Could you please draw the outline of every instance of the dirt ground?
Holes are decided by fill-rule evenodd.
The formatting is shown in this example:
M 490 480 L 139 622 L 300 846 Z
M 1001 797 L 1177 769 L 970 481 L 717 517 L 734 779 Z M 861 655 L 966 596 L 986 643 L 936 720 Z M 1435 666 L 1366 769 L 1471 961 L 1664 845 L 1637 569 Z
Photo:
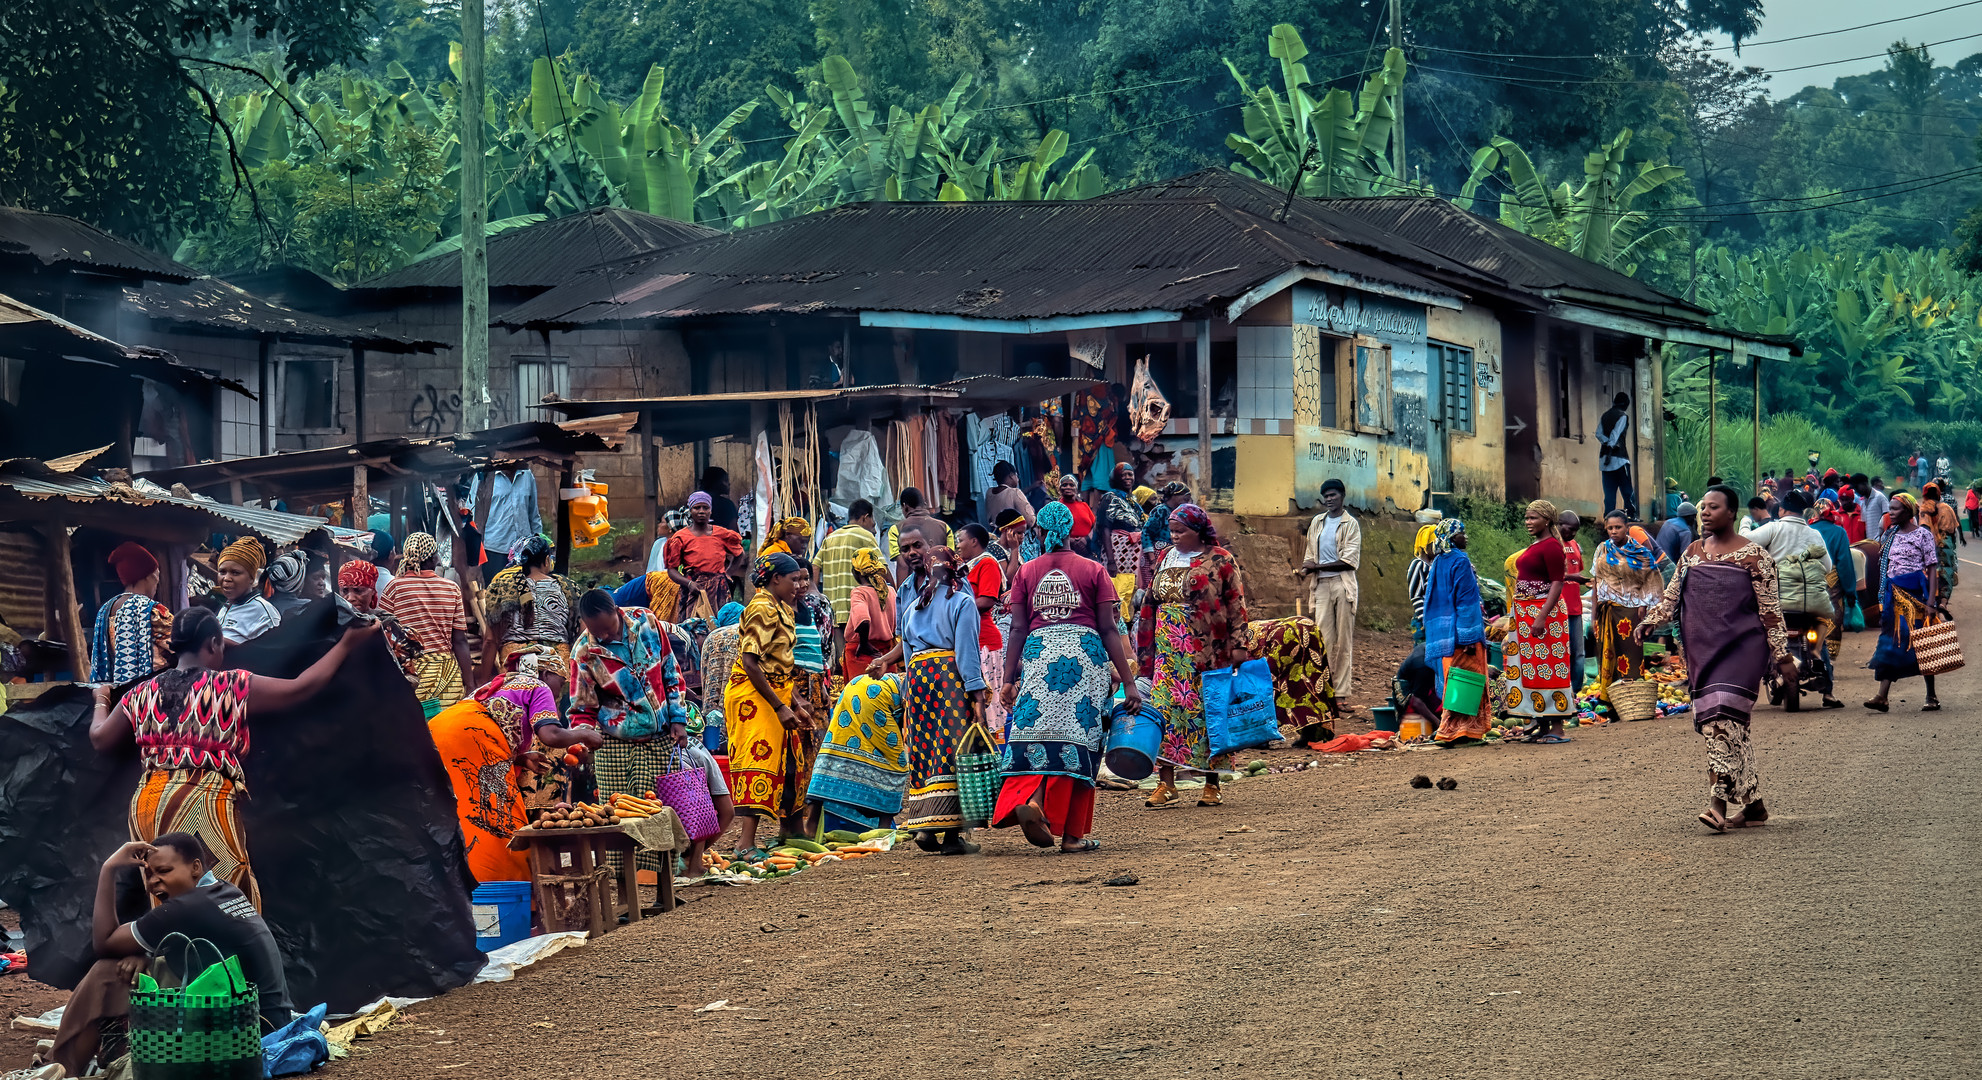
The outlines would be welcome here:
M 1866 712 L 1872 634 L 1848 635 L 1840 672 L 1847 711 L 1758 712 L 1753 728 L 1772 820 L 1764 827 L 1714 836 L 1692 819 L 1704 802 L 1703 745 L 1683 719 L 1576 729 L 1568 746 L 1507 745 L 1363 755 L 1333 768 L 1235 781 L 1222 808 L 1145 809 L 1138 794 L 1101 792 L 1094 855 L 1035 852 L 1014 833 L 981 833 L 983 855 L 949 860 L 905 851 L 751 888 L 692 888 L 684 908 L 544 962 L 508 983 L 468 987 L 419 1006 L 330 1071 L 349 1080 L 587 1075 L 593 1077 L 1210 1077 L 1240 1073 L 1365 1080 L 1442 1077 L 1973 1078 L 1979 1049 L 1975 865 L 1982 865 L 1982 816 L 1967 788 L 1982 762 L 1970 722 L 1982 704 L 1972 672 L 1943 679 L 1944 712 L 1921 715 L 1918 682 L 1897 689 L 1891 715 Z M 1385 672 L 1358 672 L 1360 705 L 1373 703 Z M 1417 774 L 1458 779 L 1457 791 L 1410 789 Z M 1974 565 L 1956 608 L 1977 611 Z M 734 1009 L 696 1013 L 721 998 Z

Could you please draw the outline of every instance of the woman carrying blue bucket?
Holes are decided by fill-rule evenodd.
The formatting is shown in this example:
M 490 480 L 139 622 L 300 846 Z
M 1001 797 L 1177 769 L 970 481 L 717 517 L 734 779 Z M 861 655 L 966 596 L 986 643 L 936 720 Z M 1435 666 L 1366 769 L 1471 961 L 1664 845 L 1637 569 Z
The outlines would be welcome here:
M 1039 510 L 1036 521 L 1044 554 L 1022 565 L 1011 584 L 1008 602 L 1012 640 L 1007 641 L 1003 698 L 1008 720 L 1002 765 L 1004 780 L 992 819 L 993 828 L 1020 827 L 1029 842 L 1043 848 L 1058 845 L 1063 854 L 1098 850 L 1099 842 L 1086 837 L 1093 823 L 1094 787 L 1115 680 L 1126 685 L 1124 707 L 1132 716 L 1142 705 L 1118 622 L 1119 596 L 1101 564 L 1068 551 L 1073 515 L 1063 503 L 1048 503 Z

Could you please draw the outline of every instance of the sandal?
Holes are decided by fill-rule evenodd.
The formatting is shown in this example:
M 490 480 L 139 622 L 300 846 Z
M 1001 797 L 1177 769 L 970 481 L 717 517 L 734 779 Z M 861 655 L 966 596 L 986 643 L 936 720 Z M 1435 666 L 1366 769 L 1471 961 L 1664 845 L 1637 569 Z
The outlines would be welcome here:
M 1060 854 L 1078 854 L 1092 852 L 1100 849 L 1101 844 L 1098 840 L 1088 839 L 1078 840 L 1072 847 L 1060 846 Z
M 1565 744 L 1573 741 L 1573 739 L 1565 735 L 1548 734 L 1534 737 L 1524 741 L 1540 744 Z
M 1197 806 L 1202 807 L 1213 807 L 1222 806 L 1222 795 L 1220 786 L 1206 784 L 1201 791 Z
M 1179 796 L 1174 783 L 1167 781 L 1159 782 L 1158 788 L 1153 789 L 1145 801 L 1145 805 L 1152 808 L 1166 806 L 1178 801 Z
M 1941 711 L 1942 707 L 1941 703 L 1937 701 L 1930 701 L 1922 706 L 1921 712 L 1934 712 Z
M 1053 846 L 1055 842 L 1042 810 L 1038 807 L 1029 803 L 1016 808 L 1012 814 L 1028 842 L 1037 847 L 1044 848 Z
M 1707 810 L 1700 813 L 1697 817 L 1700 822 L 1716 832 L 1724 834 L 1727 829 L 1727 822 L 1711 810 Z
M 1890 708 L 1889 703 L 1882 700 L 1875 699 L 1865 701 L 1863 704 L 1865 708 L 1883 713 L 1888 712 Z

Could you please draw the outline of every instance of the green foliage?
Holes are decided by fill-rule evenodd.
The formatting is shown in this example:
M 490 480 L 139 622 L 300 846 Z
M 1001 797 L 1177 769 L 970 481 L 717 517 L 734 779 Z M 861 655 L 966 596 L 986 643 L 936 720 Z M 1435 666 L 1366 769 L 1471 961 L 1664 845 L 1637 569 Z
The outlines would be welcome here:
M 1584 159 L 1584 185 L 1572 190 L 1567 181 L 1553 187 L 1518 145 L 1498 136 L 1472 156 L 1472 171 L 1455 202 L 1472 211 L 1483 182 L 1503 172 L 1511 193 L 1500 197 L 1500 223 L 1591 260 L 1634 274 L 1641 255 L 1679 238 L 1677 228 L 1652 226 L 1648 213 L 1633 208 L 1638 199 L 1685 177 L 1684 170 L 1674 165 L 1641 162 L 1628 182 L 1624 181 L 1626 154 L 1634 133 L 1627 128 Z
M 1317 88 L 1301 60 L 1309 53 L 1296 27 L 1285 23 L 1276 25 L 1268 39 L 1268 53 L 1279 62 L 1284 94 L 1265 85 L 1255 90 L 1229 59 L 1224 62 L 1244 97 L 1244 135 L 1228 134 L 1225 144 L 1241 158 L 1233 170 L 1309 197 L 1389 195 L 1420 191 L 1394 173 L 1392 151 L 1398 100 L 1405 80 L 1406 64 L 1402 50 L 1387 50 L 1380 70 L 1370 76 L 1358 98 L 1343 89 Z
M 1755 488 L 1752 418 L 1722 414 L 1713 428 L 1714 460 L 1709 460 L 1709 430 L 1705 422 L 1667 425 L 1665 455 L 1667 474 L 1677 481 L 1681 489 L 1696 498 L 1706 487 L 1709 476 L 1718 475 L 1738 490 L 1751 491 Z M 1820 452 L 1820 468 L 1836 468 L 1842 473 L 1882 474 L 1882 459 L 1871 450 L 1841 438 L 1833 428 L 1800 415 L 1788 414 L 1765 418 L 1762 428 L 1761 467 L 1765 472 L 1789 468 L 1801 473 L 1806 467 L 1808 451 L 1814 449 Z M 1650 483 L 1640 485 L 1648 491 L 1660 490 Z

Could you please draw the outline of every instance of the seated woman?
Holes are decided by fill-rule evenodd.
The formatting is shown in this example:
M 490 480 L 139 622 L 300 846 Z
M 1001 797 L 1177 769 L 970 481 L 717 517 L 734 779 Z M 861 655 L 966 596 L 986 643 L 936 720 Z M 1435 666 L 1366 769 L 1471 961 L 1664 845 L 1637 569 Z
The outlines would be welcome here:
M 122 1046 L 99 1052 L 104 1020 L 121 1021 L 128 1016 L 130 988 L 150 956 L 179 963 L 182 950 L 165 948 L 167 938 L 176 934 L 213 943 L 224 957 L 238 957 L 244 977 L 256 986 L 263 1034 L 289 1023 L 292 1018 L 281 955 L 265 922 L 239 888 L 208 873 L 213 861 L 198 838 L 184 831 L 163 834 L 151 842 L 135 841 L 122 846 L 102 863 L 94 902 L 92 938 L 98 960 L 79 981 L 64 1012 L 51 1056 L 71 1076 L 83 1076 L 93 1056 L 107 1062 L 123 1053 Z M 117 875 L 123 869 L 140 869 L 145 887 L 157 906 L 133 922 L 119 924 L 116 911 Z M 173 974 L 183 983 L 200 972 L 176 970 Z

